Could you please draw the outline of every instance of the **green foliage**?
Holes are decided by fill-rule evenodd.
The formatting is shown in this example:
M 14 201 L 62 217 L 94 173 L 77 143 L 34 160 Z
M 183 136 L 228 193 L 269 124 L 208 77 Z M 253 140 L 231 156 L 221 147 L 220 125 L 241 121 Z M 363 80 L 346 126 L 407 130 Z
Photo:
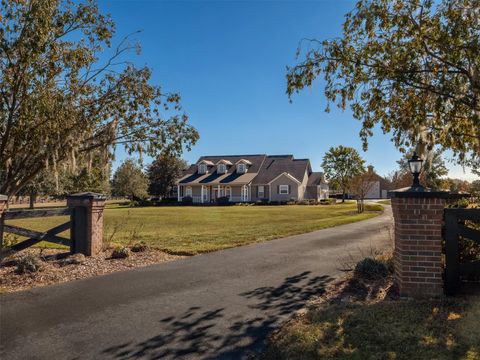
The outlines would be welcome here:
M 382 262 L 378 260 L 371 258 L 367 257 L 356 264 L 354 271 L 354 275 L 361 278 L 368 279 L 374 279 L 386 277 L 388 274 L 388 269 L 386 265 Z
M 396 146 L 408 148 L 419 143 L 432 150 L 435 143 L 445 149 L 451 149 L 458 161 L 475 167 L 480 165 L 480 87 L 477 82 L 480 69 L 480 3 L 476 0 L 418 0 L 412 1 L 358 0 L 354 9 L 346 15 L 343 27 L 343 36 L 332 40 L 311 40 L 305 50 L 301 46 L 298 51 L 299 63 L 288 69 L 287 76 L 289 95 L 311 86 L 316 78 L 322 76 L 325 80 L 324 93 L 329 102 L 327 110 L 332 102 L 344 110 L 349 104 L 354 117 L 362 122 L 361 136 L 365 149 L 375 126 L 380 125 L 384 133 L 391 133 Z
M 75 168 L 78 159 L 93 152 L 98 153 L 104 158 L 110 157 L 116 146 L 123 146 L 128 153 L 145 153 L 153 157 L 161 153 L 180 154 L 184 148 L 188 149 L 198 140 L 198 132 L 188 124 L 188 118 L 182 111 L 179 94 L 165 92 L 158 86 L 151 83 L 152 72 L 148 67 L 136 68 L 128 58 L 128 54 L 139 50 L 139 46 L 126 37 L 116 47 L 112 47 L 111 41 L 115 30 L 115 24 L 109 16 L 101 13 L 95 0 L 59 0 L 55 1 L 0 1 L 0 91 L 2 102 L 2 111 L 0 115 L 0 192 L 12 197 L 46 168 L 57 173 L 66 166 Z
M 193 198 L 190 196 L 186 196 L 182 197 L 182 204 L 187 205 L 189 205 L 193 203 Z
M 339 146 L 330 148 L 323 158 L 322 167 L 325 173 L 326 177 L 330 182 L 332 184 L 337 186 L 342 190 L 344 195 L 355 177 L 365 172 L 364 165 L 364 161 L 356 150 L 350 147 Z
M 124 246 L 116 246 L 113 250 L 111 256 L 111 258 L 116 259 L 124 259 L 129 257 L 130 255 L 130 251 L 128 247 Z
M 148 190 L 149 194 L 163 198 L 168 197 L 171 193 L 177 179 L 179 179 L 182 173 L 188 166 L 186 162 L 180 158 L 163 154 L 156 158 L 154 162 L 149 166 L 148 171 L 149 186 Z
M 441 178 L 448 175 L 448 170 L 442 157 L 442 151 L 439 149 L 435 149 L 437 150 L 427 151 L 424 155 L 424 160 L 422 170 L 422 184 L 427 187 L 434 188 L 439 188 L 442 182 Z M 409 151 L 398 162 L 401 172 L 410 174 L 410 168 L 409 170 L 408 160 L 413 156 L 413 151 Z
M 143 199 L 147 197 L 148 181 L 140 166 L 138 166 L 133 160 L 129 159 L 121 164 L 114 174 L 112 181 L 112 194 L 119 196 L 126 196 L 132 199 Z
M 16 271 L 18 274 L 33 273 L 37 272 L 38 271 L 42 268 L 43 264 L 42 260 L 37 256 L 36 255 L 28 254 L 27 254 L 19 256 L 15 261 L 16 265 Z

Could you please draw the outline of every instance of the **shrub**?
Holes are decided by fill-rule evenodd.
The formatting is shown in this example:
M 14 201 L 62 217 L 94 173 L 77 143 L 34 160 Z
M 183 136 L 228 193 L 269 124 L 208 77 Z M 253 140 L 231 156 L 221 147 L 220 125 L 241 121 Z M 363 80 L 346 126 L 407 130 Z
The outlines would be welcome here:
M 385 278 L 388 274 L 388 269 L 386 265 L 382 261 L 376 260 L 372 258 L 367 257 L 356 264 L 354 271 L 354 275 L 360 278 L 370 279 Z
M 216 203 L 219 205 L 227 205 L 231 204 L 230 201 L 229 197 L 225 196 L 221 197 L 219 197 L 216 199 Z
M 141 242 L 136 242 L 131 246 L 130 250 L 133 252 L 143 252 L 147 250 L 148 250 L 148 245 L 143 241 L 139 241 Z
M 193 198 L 190 196 L 186 196 L 182 198 L 182 204 L 186 205 L 190 205 L 193 204 Z
M 30 254 L 24 254 L 26 255 L 19 256 L 16 260 L 16 272 L 19 274 L 29 273 L 33 273 L 38 271 L 42 268 L 43 264 L 42 260 L 37 256 Z
M 111 258 L 116 259 L 122 259 L 126 258 L 130 256 L 130 249 L 129 251 L 128 247 L 122 246 L 118 246 L 114 248 L 111 255 Z
M 256 201 L 255 204 L 258 205 L 268 205 L 269 202 L 268 199 L 260 199 Z
M 273 200 L 274 201 L 270 201 L 269 204 L 272 205 L 278 205 L 281 203 L 279 201 Z

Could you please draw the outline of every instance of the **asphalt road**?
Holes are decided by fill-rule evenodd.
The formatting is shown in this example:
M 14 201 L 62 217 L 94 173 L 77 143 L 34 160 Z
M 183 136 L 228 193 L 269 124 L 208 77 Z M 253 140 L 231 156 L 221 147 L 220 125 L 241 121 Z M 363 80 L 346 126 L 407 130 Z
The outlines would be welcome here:
M 369 254 L 372 248 L 380 249 L 392 246 L 387 228 L 391 221 L 391 211 L 389 206 L 383 215 L 369 220 L 305 234 L 227 250 L 119 273 L 6 295 L 0 296 L 0 359 L 240 359 L 261 348 L 267 335 L 294 312 L 302 307 L 306 300 L 321 294 L 328 283 L 341 274 L 340 267 L 342 261 L 350 257 L 360 258 Z

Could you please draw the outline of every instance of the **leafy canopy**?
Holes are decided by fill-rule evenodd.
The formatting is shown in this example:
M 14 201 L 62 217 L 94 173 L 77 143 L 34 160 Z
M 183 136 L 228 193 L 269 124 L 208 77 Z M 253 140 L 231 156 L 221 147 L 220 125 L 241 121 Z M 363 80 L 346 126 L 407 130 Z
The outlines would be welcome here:
M 343 192 L 345 194 L 351 184 L 352 180 L 357 176 L 362 174 L 365 172 L 364 165 L 364 161 L 356 150 L 350 147 L 339 146 L 330 148 L 323 158 L 322 164 L 321 165 L 327 178 L 334 187 L 340 188 Z
M 149 194 L 156 196 L 165 197 L 169 196 L 176 182 L 180 177 L 183 171 L 188 167 L 185 161 L 177 157 L 165 155 L 161 155 L 155 159 L 149 167 L 147 172 L 149 180 Z
M 361 121 L 363 126 L 360 134 L 366 150 L 368 140 L 375 125 L 379 124 L 385 133 L 391 132 L 396 145 L 401 148 L 415 146 L 432 149 L 436 143 L 444 149 L 451 149 L 458 162 L 478 166 L 480 154 L 480 2 L 476 0 L 409 0 L 359 0 L 354 9 L 346 15 L 341 38 L 319 41 L 314 39 L 309 41 L 309 48 L 304 52 L 300 46 L 298 55 L 301 60 L 287 71 L 287 92 L 289 96 L 311 85 L 316 78 L 323 75 L 325 82 L 325 95 L 328 100 L 343 109 L 349 104 L 355 118 Z
M 128 153 L 146 153 L 153 156 L 163 153 L 180 154 L 184 147 L 188 148 L 197 141 L 198 133 L 188 123 L 180 105 L 179 94 L 165 92 L 159 87 L 150 83 L 151 71 L 148 67 L 139 68 L 127 61 L 126 55 L 139 47 L 126 37 L 117 47 L 112 47 L 111 41 L 115 31 L 115 25 L 110 17 L 100 13 L 95 0 L 1 0 L 0 8 L 0 193 L 12 196 L 44 169 L 56 172 L 61 165 L 75 166 L 76 158 L 92 151 L 112 154 L 116 145 L 124 146 Z
M 143 199 L 147 197 L 148 181 L 146 176 L 143 172 L 141 167 L 132 160 L 128 159 L 122 163 L 114 173 L 112 181 L 112 194 L 118 196 L 125 196 L 134 199 Z

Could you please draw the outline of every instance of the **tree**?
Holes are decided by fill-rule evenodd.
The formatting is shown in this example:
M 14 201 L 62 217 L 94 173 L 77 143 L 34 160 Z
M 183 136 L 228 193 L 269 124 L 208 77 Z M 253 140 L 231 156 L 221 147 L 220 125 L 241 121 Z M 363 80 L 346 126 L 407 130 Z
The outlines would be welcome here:
M 118 196 L 125 196 L 133 200 L 140 199 L 144 199 L 147 197 L 148 181 L 140 166 L 138 166 L 133 160 L 129 159 L 124 161 L 115 172 L 112 181 L 112 194 Z
M 475 194 L 479 196 L 480 196 L 480 180 L 476 180 L 471 183 L 469 191 L 471 192 L 469 193 Z
M 351 182 L 354 177 L 364 173 L 364 161 L 356 150 L 350 147 L 339 146 L 330 148 L 323 158 L 322 167 L 328 180 L 335 186 L 338 186 L 342 191 L 342 202 L 344 202 L 346 192 L 349 187 Z
M 349 190 L 357 199 L 357 207 L 358 213 L 362 213 L 365 209 L 364 202 L 365 197 L 369 191 L 373 188 L 376 179 L 376 175 L 374 171 L 373 172 L 373 167 L 369 167 L 367 171 L 357 175 L 351 180 Z
M 480 167 L 480 35 L 480 3 L 476 0 L 415 0 L 411 1 L 395 0 L 359 0 L 354 9 L 346 15 L 341 38 L 322 41 L 310 40 L 308 50 L 303 51 L 300 44 L 298 55 L 301 60 L 287 71 L 287 92 L 289 96 L 311 85 L 318 76 L 323 75 L 325 82 L 325 95 L 329 102 L 327 110 L 332 102 L 343 109 L 349 104 L 355 118 L 361 121 L 363 126 L 360 134 L 366 150 L 375 125 L 379 124 L 384 132 L 393 134 L 393 139 L 398 147 L 408 147 L 419 144 L 418 152 L 423 155 L 423 150 L 438 144 L 444 149 L 451 149 L 459 163 Z
M 421 182 L 426 186 L 432 188 L 439 188 L 440 184 L 441 178 L 448 175 L 448 170 L 442 157 L 442 151 L 439 149 L 427 152 L 426 158 L 424 160 L 421 176 Z M 410 174 L 410 170 L 409 168 L 408 161 L 411 157 L 414 151 L 410 151 L 396 163 L 400 164 L 399 165 L 401 172 Z
M 149 194 L 160 197 L 168 197 L 171 193 L 172 189 L 175 185 L 175 181 L 181 176 L 183 170 L 187 168 L 187 163 L 183 160 L 177 157 L 165 155 L 161 155 L 156 158 L 148 168 L 149 188 Z
M 150 83 L 151 73 L 149 67 L 137 68 L 125 58 L 128 53 L 138 49 L 138 45 L 130 42 L 130 37 L 126 37 L 115 47 L 110 43 L 116 26 L 109 16 L 101 14 L 95 0 L 59 0 L 47 1 L 33 0 L 27 1 L 11 0 L 0 2 L 0 193 L 13 196 L 45 169 L 56 172 L 66 164 L 75 170 L 76 159 L 93 151 L 111 155 L 116 146 L 123 146 L 130 155 L 135 152 L 156 156 L 159 152 L 178 154 L 196 142 L 199 134 L 188 123 L 188 119 L 181 109 L 179 94 L 165 92 L 159 87 Z

